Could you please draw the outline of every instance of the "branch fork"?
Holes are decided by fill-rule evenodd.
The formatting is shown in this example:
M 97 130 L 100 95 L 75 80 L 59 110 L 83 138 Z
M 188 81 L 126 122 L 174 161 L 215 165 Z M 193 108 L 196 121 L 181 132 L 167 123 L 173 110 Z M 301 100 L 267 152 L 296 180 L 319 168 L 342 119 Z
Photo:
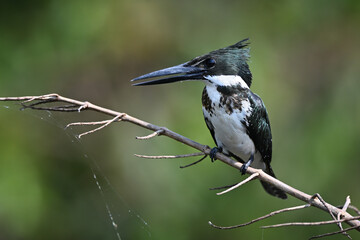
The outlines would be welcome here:
M 83 133 L 80 134 L 76 137 L 80 138 L 85 135 L 93 133 L 102 129 L 114 122 L 121 121 L 123 116 L 126 115 L 123 113 L 119 115 L 118 115 L 113 118 L 109 120 L 100 121 L 86 122 L 78 122 L 70 123 L 66 125 L 65 129 L 69 128 L 71 126 L 76 126 L 93 125 L 101 125 L 101 126 Z

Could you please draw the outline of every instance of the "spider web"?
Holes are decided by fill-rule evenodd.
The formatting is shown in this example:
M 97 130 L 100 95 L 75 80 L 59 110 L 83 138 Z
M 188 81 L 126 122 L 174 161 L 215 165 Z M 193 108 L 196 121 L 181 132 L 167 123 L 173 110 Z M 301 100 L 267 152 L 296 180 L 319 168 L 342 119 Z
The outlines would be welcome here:
M 149 225 L 140 215 L 136 210 L 132 209 L 123 197 L 122 198 L 121 190 L 116 190 L 109 180 L 103 172 L 99 164 L 98 163 L 102 160 L 97 159 L 91 155 L 86 147 L 83 143 L 83 140 L 78 138 L 76 133 L 70 128 L 64 128 L 69 121 L 66 116 L 66 113 L 56 113 L 48 111 L 42 111 L 26 110 L 18 113 L 22 114 L 25 113 L 48 123 L 62 129 L 67 136 L 74 147 L 82 152 L 81 158 L 85 160 L 92 174 L 89 178 L 97 189 L 103 201 L 104 206 L 104 210 L 107 214 L 109 222 L 115 234 L 113 238 L 119 240 L 134 239 L 134 234 L 138 238 L 140 234 L 142 239 L 152 239 L 152 236 Z M 2 109 L 18 111 L 20 107 L 19 104 L 13 103 L 8 103 L 6 104 L 2 104 Z M 128 228 L 132 225 L 131 229 Z M 30 128 L 29 131 L 33 131 Z

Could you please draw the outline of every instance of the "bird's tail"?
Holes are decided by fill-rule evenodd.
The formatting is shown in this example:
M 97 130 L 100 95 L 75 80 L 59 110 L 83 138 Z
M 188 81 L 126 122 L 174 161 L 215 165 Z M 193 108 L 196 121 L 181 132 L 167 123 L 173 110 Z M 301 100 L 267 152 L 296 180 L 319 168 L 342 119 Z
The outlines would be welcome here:
M 281 190 L 273 185 L 269 183 L 262 181 L 261 182 L 261 183 L 266 192 L 273 196 L 278 197 L 282 199 L 287 199 L 287 195 L 286 194 L 283 190 Z M 265 170 L 264 171 L 271 176 L 275 178 L 277 178 L 276 177 L 270 165 L 271 164 L 267 164 L 267 166 Z

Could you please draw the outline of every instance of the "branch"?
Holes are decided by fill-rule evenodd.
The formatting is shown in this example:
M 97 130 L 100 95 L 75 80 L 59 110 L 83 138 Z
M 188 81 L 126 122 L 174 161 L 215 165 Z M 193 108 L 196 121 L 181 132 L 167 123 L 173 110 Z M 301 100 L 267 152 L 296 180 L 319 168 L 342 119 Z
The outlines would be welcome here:
M 359 230 L 357 226 L 353 226 L 353 227 L 346 228 L 346 229 L 334 232 L 323 234 L 311 237 L 310 239 L 309 237 L 309 240 L 312 239 L 322 238 L 323 237 L 330 236 L 342 233 L 346 233 L 347 231 L 354 230 L 354 229 Z
M 239 183 L 232 186 L 226 190 L 225 190 L 221 192 L 217 193 L 217 195 L 222 195 L 231 191 L 249 182 L 254 179 L 256 179 L 259 175 L 259 173 L 255 172 L 257 173 L 254 173 L 244 180 Z
M 99 112 L 106 115 L 112 116 L 113 118 L 100 123 L 98 122 L 92 122 L 93 124 L 102 124 L 101 127 L 92 130 L 79 135 L 80 136 L 92 133 L 105 127 L 114 122 L 121 121 L 128 122 L 155 132 L 147 136 L 138 138 L 139 139 L 148 139 L 160 135 L 166 136 L 172 139 L 187 145 L 202 152 L 206 156 L 210 154 L 211 149 L 209 146 L 203 145 L 181 135 L 166 128 L 155 125 L 131 116 L 127 114 L 107 109 L 85 101 L 80 101 L 64 97 L 57 94 L 47 94 L 49 95 L 36 96 L 14 97 L 8 97 L 0 98 L 0 101 L 21 101 L 24 109 L 28 108 L 36 110 L 43 110 L 69 112 L 90 110 Z M 333 216 L 339 216 L 354 229 L 360 231 L 360 221 L 356 219 L 351 215 L 342 209 L 336 207 L 324 201 L 317 195 L 312 196 L 286 184 L 286 183 L 272 177 L 261 170 L 249 167 L 246 173 L 260 180 L 271 184 L 284 191 L 288 194 L 308 204 L 301 207 L 310 205 L 320 209 L 329 213 Z M 215 158 L 240 171 L 242 164 L 221 153 L 217 152 Z M 278 214 L 273 212 L 261 218 L 253 220 L 250 223 L 258 221 L 276 214 Z M 88 125 L 92 123 L 74 123 L 67 126 L 84 125 Z M 69 105 L 45 106 L 49 103 L 54 104 L 65 103 Z M 344 233 L 347 229 L 339 231 Z M 350 204 L 348 202 L 345 206 Z M 284 212 L 285 210 L 279 211 Z
M 340 223 L 350 220 L 355 220 L 360 219 L 360 216 L 356 216 L 349 219 L 346 218 L 339 220 L 319 221 L 317 222 L 296 222 L 279 224 L 264 226 L 260 227 L 263 229 L 272 228 L 284 227 L 291 226 L 312 226 L 325 225 L 329 224 Z
M 199 153 L 195 153 L 180 155 L 170 155 L 156 156 L 152 156 L 144 155 L 134 154 L 136 157 L 150 159 L 166 159 L 183 158 L 197 156 L 204 155 L 202 158 L 196 161 L 186 165 L 182 166 L 179 167 L 182 168 L 186 168 L 194 165 L 200 162 L 206 158 L 208 156 L 201 152 L 197 152 Z M 146 139 L 148 139 L 148 136 L 150 136 L 154 134 L 150 134 L 150 135 L 143 137 L 140 138 L 141 139 L 141 140 Z M 139 138 L 139 137 L 136 137 L 138 140 Z
M 136 137 L 136 139 L 141 140 L 147 140 L 156 136 L 158 136 L 162 134 L 164 130 L 162 129 L 159 130 L 154 132 L 153 133 L 146 136 L 141 137 L 139 136 Z
M 246 226 L 254 223 L 265 219 L 281 213 L 291 211 L 302 209 L 312 206 L 310 204 L 306 204 L 304 205 L 289 208 L 285 208 L 280 210 L 274 211 L 268 214 L 252 220 L 246 223 L 230 226 L 225 227 L 216 225 L 209 221 L 209 223 L 212 227 L 224 230 L 227 229 L 233 229 Z
M 180 155 L 166 155 L 156 156 L 142 155 L 138 154 L 134 154 L 136 157 L 150 159 L 167 159 L 184 158 L 196 156 L 200 156 L 205 154 L 201 152 L 197 152 L 199 153 L 195 153 Z

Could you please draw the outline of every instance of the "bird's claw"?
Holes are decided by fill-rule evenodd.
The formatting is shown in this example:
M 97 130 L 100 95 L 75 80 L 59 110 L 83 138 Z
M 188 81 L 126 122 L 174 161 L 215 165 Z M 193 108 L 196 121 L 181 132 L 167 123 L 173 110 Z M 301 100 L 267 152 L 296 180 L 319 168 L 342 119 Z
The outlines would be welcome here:
M 221 148 L 219 148 L 215 147 L 211 149 L 209 156 L 212 162 L 213 162 L 217 159 L 216 156 L 217 152 L 221 152 Z
M 247 169 L 248 168 L 250 164 L 249 163 L 248 165 L 249 161 L 245 163 L 241 166 L 240 171 L 242 176 L 243 175 L 246 173 Z
M 254 160 L 254 155 L 252 154 L 247 162 L 246 162 L 241 166 L 240 171 L 243 176 L 246 172 L 248 168 Z

